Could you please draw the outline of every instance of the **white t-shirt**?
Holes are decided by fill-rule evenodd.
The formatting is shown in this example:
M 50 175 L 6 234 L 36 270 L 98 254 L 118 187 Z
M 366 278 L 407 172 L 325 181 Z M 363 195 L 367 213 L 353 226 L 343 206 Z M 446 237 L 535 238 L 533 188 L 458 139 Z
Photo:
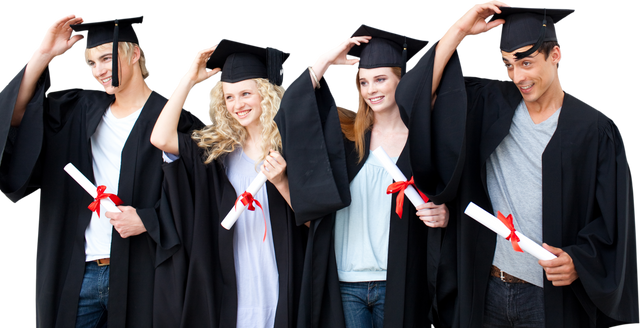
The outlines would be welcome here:
M 275 254 L 275 249 L 271 225 L 267 187 L 263 186 L 253 197 L 262 205 L 264 212 L 255 204 L 255 211 L 245 210 L 240 216 L 234 226 L 233 248 L 237 287 L 237 328 L 269 328 L 274 326 L 279 294 L 279 276 Z M 255 178 L 260 166 L 256 167 L 255 162 L 244 153 L 241 147 L 224 157 L 224 163 L 226 174 L 238 197 L 244 192 Z M 180 156 L 163 152 L 163 160 L 168 163 L 175 161 Z M 265 219 L 267 232 L 266 239 L 263 243 Z
M 266 186 L 263 186 L 253 197 L 262 204 L 265 213 L 255 204 L 255 211 L 244 210 L 235 224 L 234 237 L 234 261 L 236 274 L 238 302 L 237 327 L 268 328 L 274 325 L 279 293 L 279 275 L 276 261 L 269 207 L 269 201 Z M 226 173 L 238 196 L 243 193 L 258 174 L 255 162 L 245 154 L 240 147 L 224 158 Z M 267 239 L 263 242 L 265 219 L 266 219 Z
M 142 110 L 140 109 L 126 117 L 119 119 L 113 115 L 109 106 L 91 139 L 94 177 L 97 186 L 103 185 L 107 187 L 105 192 L 114 194 L 118 192 L 122 150 L 129 135 Z M 90 223 L 85 231 L 85 246 L 86 262 L 110 257 L 112 226 L 109 219 L 105 215 L 105 208 L 100 206 L 100 218 L 94 211 Z

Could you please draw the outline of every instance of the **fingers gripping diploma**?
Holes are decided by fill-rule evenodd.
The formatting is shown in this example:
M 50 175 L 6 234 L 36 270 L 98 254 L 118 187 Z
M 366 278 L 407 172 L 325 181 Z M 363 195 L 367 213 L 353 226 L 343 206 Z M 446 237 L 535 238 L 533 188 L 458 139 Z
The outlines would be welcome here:
M 277 186 L 282 183 L 287 182 L 286 169 L 286 162 L 280 153 L 276 151 L 271 150 L 269 155 L 265 159 L 261 169 L 262 173 L 265 174 L 270 182 Z
M 578 274 L 575 269 L 573 261 L 569 254 L 559 248 L 553 247 L 543 242 L 543 247 L 558 257 L 552 260 L 539 260 L 538 262 L 543 268 L 546 274 L 548 280 L 552 282 L 554 286 L 567 286 L 569 285 L 578 278 Z
M 267 178 L 278 190 L 287 203 L 291 206 L 288 178 L 286 174 L 286 162 L 280 153 L 274 150 L 270 150 L 270 154 L 265 159 L 261 167 L 261 171 Z
M 449 217 L 449 213 L 448 209 L 445 204 L 436 205 L 432 202 L 427 202 L 427 203 L 417 206 L 416 209 L 417 210 L 416 215 L 423 221 L 426 226 L 433 228 L 443 228 L 448 225 Z
M 136 209 L 130 206 L 117 206 L 122 211 L 121 213 L 111 212 L 105 212 L 106 217 L 110 219 L 110 223 L 111 223 L 122 238 L 126 238 L 138 235 L 147 231 L 142 221 L 138 215 Z

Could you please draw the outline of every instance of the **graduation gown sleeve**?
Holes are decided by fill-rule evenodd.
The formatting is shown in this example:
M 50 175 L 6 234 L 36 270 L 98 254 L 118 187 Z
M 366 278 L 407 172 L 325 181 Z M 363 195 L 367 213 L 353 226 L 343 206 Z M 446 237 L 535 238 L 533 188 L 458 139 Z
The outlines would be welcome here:
M 45 126 L 54 132 L 59 131 L 65 124 L 70 113 L 76 110 L 80 97 L 81 90 L 75 89 L 53 93 L 46 97 L 46 93 L 50 85 L 49 72 L 47 68 L 38 80 L 33 97 L 27 105 L 20 127 L 11 127 L 10 124 L 18 93 L 25 69 L 23 68 L 10 83 L 0 94 L 0 136 L 0 159 L 2 174 L 0 178 L 0 187 L 8 198 L 15 202 L 40 188 L 40 180 L 41 172 L 38 168 L 40 164 L 38 160 L 42 151 Z
M 599 115 L 598 125 L 597 162 L 595 169 L 595 193 L 593 199 L 585 199 L 593 209 L 592 215 L 579 230 L 575 244 L 562 248 L 572 257 L 579 279 L 571 285 L 579 297 L 583 288 L 591 301 L 604 316 L 600 315 L 597 319 L 601 324 L 620 324 L 638 322 L 638 298 L 636 252 L 635 229 L 632 182 L 623 144 L 620 134 L 614 123 L 602 115 Z M 585 308 L 591 313 L 590 309 L 589 302 L 585 302 Z
M 293 82 L 284 95 L 279 111 L 275 118 L 282 138 L 283 146 L 283 156 L 289 161 L 297 164 L 287 166 L 287 173 L 290 183 L 291 200 L 298 224 L 319 218 L 349 205 L 350 199 L 344 140 L 341 132 L 337 109 L 327 83 L 322 79 L 320 89 L 314 90 L 309 72 L 305 70 L 299 78 Z
M 459 65 L 447 65 L 444 71 L 433 108 L 431 96 L 433 73 L 433 65 L 437 43 L 423 56 L 413 69 L 406 73 L 399 83 L 396 93 L 396 100 L 404 118 L 408 118 L 409 137 L 411 154 L 411 165 L 415 183 L 420 190 L 429 196 L 432 201 L 438 204 L 451 201 L 455 196 L 464 163 L 464 127 L 466 114 L 465 97 L 460 97 L 460 91 L 464 91 L 465 86 Z M 457 60 L 457 53 L 453 53 L 453 60 Z
M 164 177 L 162 202 L 165 209 L 169 211 L 181 240 L 180 248 L 156 268 L 156 283 L 155 292 L 157 300 L 154 305 L 154 327 L 187 327 L 198 326 L 217 327 L 219 323 L 221 291 L 215 283 L 220 280 L 219 256 L 217 235 L 219 218 L 218 200 L 215 193 L 219 188 L 216 171 L 224 169 L 217 162 L 213 161 L 214 172 L 210 172 L 202 162 L 202 153 L 187 134 L 179 133 L 179 142 L 180 158 L 171 163 L 163 164 Z

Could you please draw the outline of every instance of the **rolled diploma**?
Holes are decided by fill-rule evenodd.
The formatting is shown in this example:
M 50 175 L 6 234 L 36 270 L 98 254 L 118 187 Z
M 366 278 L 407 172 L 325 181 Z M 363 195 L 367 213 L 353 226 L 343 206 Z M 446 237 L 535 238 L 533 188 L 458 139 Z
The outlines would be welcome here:
M 68 163 L 63 169 L 86 191 L 95 199 L 97 196 L 97 187 L 84 176 L 72 163 Z M 113 202 L 109 198 L 105 198 L 100 201 L 101 206 L 108 212 L 121 212 Z
M 384 167 L 385 169 L 392 177 L 396 182 L 401 181 L 407 181 L 406 177 L 394 163 L 382 147 L 378 147 L 372 152 L 378 159 Z M 405 190 L 405 194 L 412 204 L 416 207 L 425 203 L 417 191 L 413 186 L 408 186 Z
M 228 230 L 233 226 L 238 219 L 242 212 L 247 208 L 249 204 L 243 205 L 238 199 L 232 208 L 221 223 L 221 226 Z M 267 177 L 261 172 L 259 172 L 255 179 L 251 183 L 248 187 L 246 191 L 249 192 L 253 197 L 260 190 L 267 180 Z
M 510 234 L 510 230 L 497 218 L 472 202 L 470 202 L 464 213 L 496 233 L 506 239 Z M 554 259 L 557 257 L 521 233 L 516 230 L 516 234 L 520 240 L 519 244 L 522 250 L 541 260 L 549 260 Z

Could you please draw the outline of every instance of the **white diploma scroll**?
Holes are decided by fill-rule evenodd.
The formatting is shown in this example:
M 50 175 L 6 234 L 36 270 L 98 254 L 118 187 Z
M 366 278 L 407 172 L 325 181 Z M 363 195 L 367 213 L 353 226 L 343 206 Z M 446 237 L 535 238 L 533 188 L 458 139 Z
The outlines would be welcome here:
M 406 177 L 394 163 L 382 147 L 377 147 L 372 153 L 376 156 L 383 166 L 388 173 L 392 176 L 393 180 L 397 182 L 402 181 L 407 181 Z M 405 193 L 406 197 L 410 200 L 412 204 L 416 207 L 425 203 L 422 198 L 414 187 L 410 185 L 405 189 Z
M 501 221 L 497 218 L 472 202 L 470 202 L 464 213 L 499 235 L 506 239 L 511 233 L 510 229 Z M 556 256 L 536 243 L 520 232 L 516 231 L 516 234 L 520 240 L 518 243 L 521 249 L 540 260 L 551 260 L 556 258 Z
M 72 163 L 68 163 L 63 169 L 86 191 L 90 194 L 92 198 L 96 199 L 97 195 L 97 187 L 80 172 Z M 109 198 L 105 198 L 100 200 L 100 205 L 108 212 L 121 212 L 113 202 Z
M 237 199 L 236 202 L 232 208 L 221 223 L 221 226 L 228 230 L 233 226 L 238 219 L 241 214 L 250 204 L 243 205 L 240 199 Z M 255 197 L 256 193 L 260 190 L 267 181 L 267 177 L 261 172 L 259 172 L 255 179 L 251 183 L 248 187 L 246 191 Z

